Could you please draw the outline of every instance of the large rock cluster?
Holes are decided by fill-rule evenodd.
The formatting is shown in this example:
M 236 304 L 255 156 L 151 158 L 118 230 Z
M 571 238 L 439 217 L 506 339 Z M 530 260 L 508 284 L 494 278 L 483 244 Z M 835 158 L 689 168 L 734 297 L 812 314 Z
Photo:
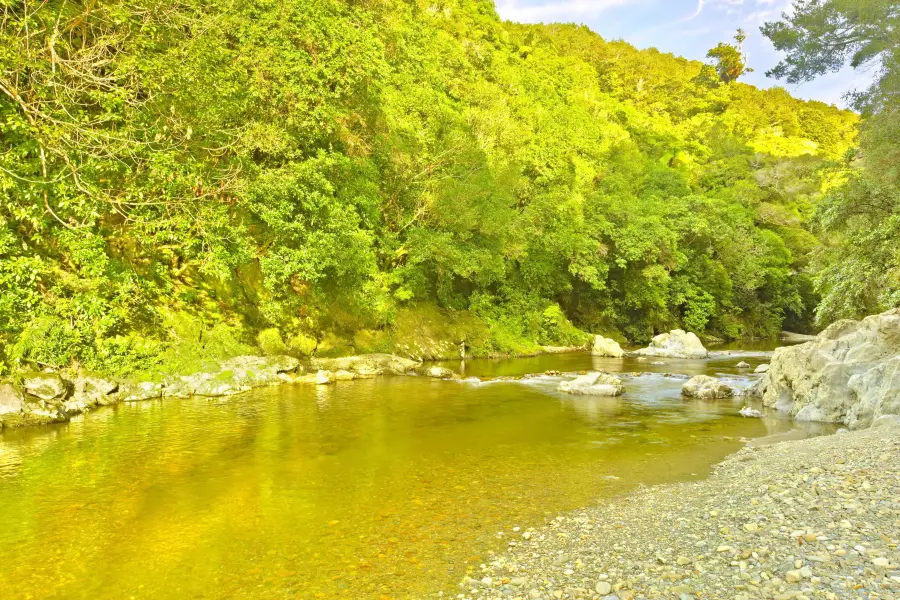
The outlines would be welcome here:
M 117 383 L 86 372 L 80 372 L 70 380 L 62 378 L 59 374 L 48 372 L 26 373 L 22 378 L 20 387 L 9 383 L 0 384 L 0 427 L 12 427 L 53 423 L 66 421 L 72 416 L 97 406 L 114 403 L 113 398 L 119 387 Z
M 855 429 L 869 426 L 879 421 L 900 420 L 900 308 L 882 314 L 868 317 L 861 321 L 843 320 L 832 324 L 813 341 L 799 345 L 780 348 L 775 352 L 768 371 L 754 390 L 761 397 L 764 405 L 790 414 L 798 420 L 841 423 Z
M 173 377 L 160 381 L 117 382 L 91 373 L 81 372 L 69 378 L 50 372 L 24 374 L 19 385 L 0 383 L 0 428 L 64 422 L 73 416 L 100 406 L 170 397 L 189 397 L 194 396 L 219 397 L 235 395 L 255 388 L 285 383 L 306 383 L 322 385 L 385 374 L 405 374 L 420 368 L 419 362 L 387 354 L 374 354 L 362 356 L 313 360 L 309 374 L 296 358 L 285 356 L 242 356 L 220 361 L 213 367 L 194 374 Z M 445 369 L 431 376 L 446 376 Z
M 635 351 L 636 355 L 648 357 L 678 358 L 689 359 L 702 359 L 708 357 L 708 352 L 698 337 L 693 333 L 680 330 L 674 330 L 668 333 L 661 334 L 653 338 L 649 347 Z

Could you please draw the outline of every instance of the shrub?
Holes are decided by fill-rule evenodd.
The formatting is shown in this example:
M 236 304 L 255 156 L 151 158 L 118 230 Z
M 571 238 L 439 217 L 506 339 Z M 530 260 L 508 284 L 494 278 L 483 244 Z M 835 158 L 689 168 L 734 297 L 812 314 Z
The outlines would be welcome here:
M 318 343 L 316 339 L 302 333 L 298 333 L 289 340 L 289 348 L 295 353 L 305 357 L 311 356 L 316 350 Z
M 263 354 L 267 356 L 280 355 L 287 353 L 288 349 L 282 338 L 280 331 L 276 328 L 268 328 L 260 332 L 257 337 L 257 343 Z

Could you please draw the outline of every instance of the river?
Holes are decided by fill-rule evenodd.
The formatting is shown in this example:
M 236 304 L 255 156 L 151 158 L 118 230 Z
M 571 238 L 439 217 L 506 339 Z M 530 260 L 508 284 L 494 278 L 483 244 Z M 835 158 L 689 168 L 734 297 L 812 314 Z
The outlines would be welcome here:
M 815 435 L 779 418 L 746 419 L 738 415 L 742 401 L 698 402 L 680 398 L 682 379 L 665 374 L 714 374 L 744 388 L 752 379 L 733 367 L 741 359 L 754 365 L 767 361 L 767 345 L 754 351 L 720 352 L 706 361 L 650 361 L 599 359 L 586 354 L 551 355 L 528 359 L 450 363 L 467 377 L 490 378 L 558 370 L 570 375 L 532 377 L 518 381 L 443 381 L 417 377 L 380 378 L 318 387 L 299 385 L 265 389 L 226 399 L 177 399 L 121 405 L 86 414 L 64 425 L 9 431 L 0 434 L 0 596 L 11 599 L 288 598 L 406 599 L 456 596 L 459 579 L 519 536 L 512 528 L 525 528 L 638 485 L 705 477 L 712 465 L 751 439 L 777 434 Z M 560 381 L 589 368 L 625 373 L 626 394 L 618 398 L 571 397 L 554 391 Z

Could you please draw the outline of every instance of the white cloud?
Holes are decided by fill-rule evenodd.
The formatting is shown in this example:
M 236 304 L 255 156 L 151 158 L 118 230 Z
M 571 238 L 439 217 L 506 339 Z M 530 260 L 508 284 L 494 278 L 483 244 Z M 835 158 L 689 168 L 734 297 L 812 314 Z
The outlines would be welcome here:
M 608 9 L 629 4 L 634 4 L 634 0 L 564 0 L 552 1 L 534 5 L 525 5 L 519 0 L 504 0 L 497 3 L 497 11 L 502 18 L 513 21 L 528 23 L 569 21 L 581 21 L 595 17 Z

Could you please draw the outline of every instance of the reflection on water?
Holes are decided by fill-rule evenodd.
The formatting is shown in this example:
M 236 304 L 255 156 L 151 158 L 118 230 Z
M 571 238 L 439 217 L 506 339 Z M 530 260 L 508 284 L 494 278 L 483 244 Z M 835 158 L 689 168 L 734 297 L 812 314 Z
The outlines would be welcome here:
M 514 361 L 473 361 L 464 366 L 467 376 L 518 375 L 529 372 L 601 369 L 625 373 L 627 394 L 619 398 L 570 397 L 554 391 L 562 377 L 535 377 L 518 382 L 466 383 L 415 378 L 386 378 L 321 387 L 299 386 L 265 390 L 226 400 L 171 400 L 124 405 L 91 413 L 68 425 L 6 432 L 0 436 L 0 585 L 4 598 L 420 598 L 442 589 L 452 592 L 469 564 L 483 562 L 487 551 L 505 545 L 496 534 L 517 525 L 524 527 L 640 484 L 704 476 L 711 464 L 739 448 L 743 440 L 793 430 L 790 421 L 745 419 L 737 415 L 740 401 L 712 403 L 682 401 L 679 391 L 684 378 L 664 374 L 722 374 L 747 382 L 733 366 L 741 359 L 756 365 L 766 356 L 717 356 L 708 361 L 672 361 L 651 367 L 648 361 L 595 359 L 587 355 L 562 355 Z

